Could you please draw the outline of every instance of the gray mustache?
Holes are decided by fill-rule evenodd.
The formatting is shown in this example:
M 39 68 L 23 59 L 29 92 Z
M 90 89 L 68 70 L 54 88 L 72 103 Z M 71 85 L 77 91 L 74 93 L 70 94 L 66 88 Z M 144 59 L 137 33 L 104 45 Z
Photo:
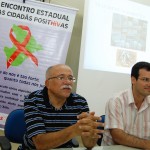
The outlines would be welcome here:
M 60 87 L 62 88 L 61 89 L 67 88 L 72 90 L 72 87 L 69 85 L 64 85 Z

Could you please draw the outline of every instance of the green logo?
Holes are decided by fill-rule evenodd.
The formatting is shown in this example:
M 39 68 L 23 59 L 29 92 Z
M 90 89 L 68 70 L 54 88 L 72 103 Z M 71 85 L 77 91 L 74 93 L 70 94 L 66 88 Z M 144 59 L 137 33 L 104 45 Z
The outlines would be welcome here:
M 13 44 L 12 48 L 4 47 L 4 51 L 7 58 L 7 68 L 9 68 L 9 66 L 18 66 L 22 64 L 25 60 L 29 58 L 38 66 L 38 59 L 32 54 L 35 53 L 35 52 L 43 49 L 41 45 L 37 43 L 35 39 L 31 34 L 30 30 L 27 26 L 19 25 L 20 26 L 13 25 L 13 26 L 10 31 L 9 35 L 10 39 L 11 40 Z

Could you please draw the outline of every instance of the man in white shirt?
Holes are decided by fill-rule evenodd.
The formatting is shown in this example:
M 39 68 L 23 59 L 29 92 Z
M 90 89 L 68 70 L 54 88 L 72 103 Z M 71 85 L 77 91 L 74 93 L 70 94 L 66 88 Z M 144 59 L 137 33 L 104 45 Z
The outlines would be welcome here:
M 150 63 L 148 62 L 137 62 L 132 68 L 131 75 L 131 79 L 132 87 L 129 89 L 119 93 L 109 100 L 106 105 L 106 113 L 105 128 L 106 132 L 104 133 L 102 145 L 116 145 L 114 144 L 123 145 L 144 149 L 150 149 Z

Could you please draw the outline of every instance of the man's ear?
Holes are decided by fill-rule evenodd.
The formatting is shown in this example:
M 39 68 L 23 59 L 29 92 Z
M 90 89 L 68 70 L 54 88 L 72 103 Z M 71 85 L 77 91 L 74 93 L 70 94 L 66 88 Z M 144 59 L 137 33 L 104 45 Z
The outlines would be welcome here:
M 136 78 L 132 76 L 131 79 L 132 84 L 134 84 L 136 82 Z
M 49 81 L 47 80 L 45 80 L 45 85 L 48 89 L 49 83 Z

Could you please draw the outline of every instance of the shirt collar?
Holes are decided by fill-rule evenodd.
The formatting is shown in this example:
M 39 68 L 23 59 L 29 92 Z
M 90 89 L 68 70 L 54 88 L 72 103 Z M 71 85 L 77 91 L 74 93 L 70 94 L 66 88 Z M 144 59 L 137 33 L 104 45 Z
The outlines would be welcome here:
M 132 86 L 129 90 L 128 88 L 128 105 L 135 103 L 134 100 L 132 89 Z M 143 100 L 147 102 L 146 103 L 150 104 L 150 96 L 148 96 Z
M 134 100 L 134 99 L 132 91 L 132 87 L 128 89 L 128 105 L 135 103 Z
M 44 87 L 43 92 L 43 96 L 45 104 L 47 107 L 50 107 L 49 99 L 48 95 L 48 91 L 47 87 Z

